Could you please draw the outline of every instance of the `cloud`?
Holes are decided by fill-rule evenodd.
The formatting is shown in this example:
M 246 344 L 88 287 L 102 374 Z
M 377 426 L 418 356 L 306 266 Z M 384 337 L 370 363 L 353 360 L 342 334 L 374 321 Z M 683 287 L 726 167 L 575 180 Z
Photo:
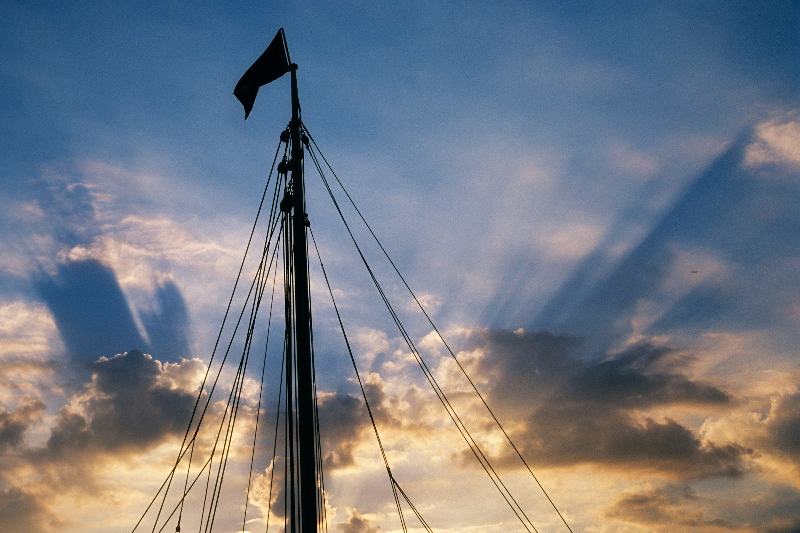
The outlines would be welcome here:
M 679 372 L 691 357 L 670 347 L 644 343 L 633 346 L 609 360 L 588 364 L 574 374 L 566 388 L 557 393 L 555 397 L 569 401 L 577 401 L 615 408 L 644 409 L 656 405 L 665 405 L 677 403 L 700 404 L 725 404 L 731 400 L 729 395 L 717 388 L 710 385 L 691 381 Z
M 577 358 L 579 343 L 577 339 L 549 334 L 482 330 L 472 340 L 472 347 L 485 355 L 479 371 L 491 376 L 489 400 L 525 422 L 525 430 L 518 430 L 512 436 L 525 457 L 539 464 L 563 466 L 588 463 L 622 470 L 635 469 L 658 472 L 681 478 L 741 475 L 744 461 L 753 451 L 735 443 L 718 444 L 703 441 L 689 428 L 671 418 L 657 419 L 647 413 L 653 409 L 679 406 L 697 411 L 725 408 L 733 399 L 722 390 L 710 384 L 687 378 L 684 372 L 693 359 L 689 354 L 664 346 L 642 343 L 600 361 L 586 361 Z M 513 457 L 508 449 L 501 461 L 508 466 L 513 462 Z
M 680 478 L 693 478 L 713 476 L 740 476 L 744 471 L 743 461 L 753 451 L 736 444 L 717 445 L 710 442 L 703 442 L 688 428 L 671 419 L 660 422 L 647 417 L 642 421 L 627 413 L 616 411 L 606 412 L 579 404 L 564 408 L 549 404 L 529 417 L 532 434 L 520 436 L 522 441 L 518 443 L 523 455 L 539 463 L 561 466 L 588 463 L 626 470 L 652 471 Z
M 20 405 L 15 411 L 11 412 L 0 406 L 0 454 L 8 448 L 13 448 L 19 446 L 22 442 L 24 433 L 32 423 L 39 419 L 45 409 L 45 404 L 40 400 L 33 400 L 25 397 L 20 400 Z
M 44 449 L 37 453 L 53 462 L 76 456 L 87 459 L 98 453 L 144 452 L 168 438 L 182 434 L 185 430 L 195 401 L 195 392 L 171 386 L 174 382 L 165 382 L 160 379 L 164 372 L 164 364 L 139 351 L 132 351 L 109 358 L 102 358 L 92 365 L 92 379 L 85 392 L 68 405 L 61 408 Z M 183 363 L 190 367 L 195 364 L 191 361 Z
M 349 509 L 349 518 L 347 522 L 336 524 L 336 528 L 343 533 L 378 533 L 382 529 L 378 526 L 373 526 L 369 520 L 354 509 Z
M 787 164 L 800 169 L 800 120 L 796 117 L 778 117 L 757 125 L 755 129 L 755 139 L 746 147 L 744 162 L 747 166 L 756 167 L 767 164 Z
M 0 492 L 0 521 L 6 531 L 14 531 L 30 533 L 49 533 L 61 522 L 54 513 L 52 513 L 37 495 L 15 487 L 11 487 Z
M 190 357 L 189 338 L 189 319 L 187 307 L 182 295 L 176 284 L 168 279 L 157 286 L 155 294 L 156 304 L 155 309 L 140 312 L 138 316 L 149 340 L 145 340 L 137 326 L 136 318 L 113 270 L 96 259 L 78 259 L 57 265 L 57 272 L 51 276 L 43 273 L 37 283 L 37 289 L 52 315 L 69 354 L 77 364 L 85 366 L 110 353 L 119 353 L 129 350 L 143 350 L 154 353 L 161 361 L 175 361 Z
M 624 493 L 604 514 L 608 518 L 643 524 L 650 527 L 672 531 L 677 526 L 690 528 L 694 530 L 705 531 L 720 529 L 739 529 L 736 525 L 724 519 L 706 517 L 707 511 L 702 500 L 689 485 L 682 483 L 669 484 L 643 492 L 633 493 Z
M 30 361 L 43 359 L 48 356 L 57 337 L 56 326 L 50 314 L 44 306 L 22 301 L 4 302 L 0 301 L 0 347 L 0 360 L 24 359 Z
M 792 457 L 795 461 L 800 461 L 800 391 L 784 396 L 778 400 L 772 409 L 767 421 L 767 429 L 769 433 L 771 443 L 778 451 Z
M 716 495 L 699 493 L 686 483 L 667 483 L 661 485 L 623 492 L 617 500 L 603 512 L 606 519 L 644 525 L 648 530 L 660 533 L 674 531 L 677 526 L 695 531 L 713 533 L 725 531 L 742 531 L 750 533 L 794 533 L 800 530 L 800 515 L 797 510 L 800 497 L 796 491 L 779 485 L 750 487 L 745 483 L 735 488 L 736 495 L 729 499 L 721 499 Z
M 599 239 L 600 230 L 597 226 L 583 223 L 575 223 L 570 225 L 565 225 L 555 230 L 544 238 L 544 243 L 546 246 L 546 252 L 556 258 L 563 259 L 578 260 L 595 248 Z
M 609 157 L 612 163 L 612 166 L 622 171 L 627 172 L 641 178 L 648 178 L 654 174 L 658 169 L 658 162 L 653 157 L 646 154 L 635 151 L 629 145 L 622 143 L 613 143 L 609 149 Z
M 8 530 L 50 532 L 64 527 L 64 508 L 90 510 L 100 498 L 115 502 L 120 490 L 129 490 L 124 507 L 131 509 L 139 505 L 136 491 L 132 486 L 119 487 L 120 480 L 130 481 L 132 468 L 139 477 L 134 486 L 149 478 L 153 484 L 162 476 L 165 463 L 158 453 L 152 454 L 160 445 L 177 441 L 185 430 L 196 398 L 196 389 L 205 366 L 198 360 L 185 360 L 177 364 L 162 363 L 141 352 L 132 351 L 109 358 L 102 358 L 91 365 L 92 379 L 79 391 L 74 393 L 56 413 L 48 412 L 43 400 L 64 401 L 60 394 L 46 394 L 40 399 L 23 397 L 13 412 L 0 407 L 0 521 Z M 145 462 L 133 466 L 131 460 Z
M 664 169 L 663 181 L 680 182 L 672 163 L 681 156 L 661 157 L 672 139 L 723 138 L 781 86 L 796 100 L 796 18 L 786 1 L 750 7 L 703 2 L 618 8 L 576 9 L 573 3 L 516 3 L 508 9 L 462 6 L 441 10 L 434 4 L 412 9 L 396 5 L 379 14 L 348 4 L 346 12 L 321 6 L 308 39 L 289 40 L 305 71 L 323 74 L 302 79 L 309 109 L 320 112 L 318 138 L 356 145 L 399 164 L 377 176 L 371 163 L 362 170 L 365 197 L 383 196 L 392 179 L 438 207 L 426 210 L 412 198 L 399 218 L 393 209 L 376 209 L 378 217 L 404 226 L 398 234 L 420 235 L 420 249 L 446 271 L 485 299 L 487 288 L 506 293 L 513 303 L 527 292 L 534 295 L 509 309 L 521 310 L 510 329 L 528 325 L 518 319 L 544 300 L 552 285 L 536 291 L 535 270 L 567 272 L 571 260 L 602 240 L 602 220 L 630 198 L 624 181 L 611 174 L 645 174 Z M 198 325 L 200 309 L 216 319 L 228 265 L 227 248 L 190 258 L 189 240 L 178 242 L 175 219 L 195 217 L 204 225 L 219 201 L 243 206 L 264 164 L 244 154 L 260 153 L 262 135 L 225 124 L 240 111 L 234 98 L 218 100 L 230 81 L 230 66 L 247 60 L 262 28 L 220 10 L 193 10 L 189 19 L 171 10 L 139 13 L 135 7 L 34 9 L 15 2 L 2 22 L 10 37 L 4 82 L 11 97 L 5 131 L 9 156 L 2 164 L 4 189 L 20 190 L 29 184 L 16 170 L 79 154 L 100 160 L 123 159 L 132 172 L 118 172 L 114 160 L 83 173 L 128 190 L 120 202 L 133 217 L 126 222 L 108 217 L 89 183 L 52 193 L 72 205 L 40 236 L 54 247 L 77 243 L 108 254 L 88 255 L 111 269 L 133 315 L 144 308 L 139 334 L 151 343 L 138 347 L 163 361 L 179 357 L 187 337 L 159 331 L 159 319 L 181 331 L 184 323 L 177 294 L 155 294 L 152 308 L 133 299 L 130 286 L 152 286 L 152 270 L 173 273 Z M 732 401 L 717 400 L 729 390 L 692 377 L 686 365 L 663 366 L 681 354 L 671 351 L 650 364 L 639 354 L 634 362 L 607 360 L 606 366 L 581 360 L 568 348 L 564 365 L 539 363 L 540 377 L 522 365 L 518 381 L 510 368 L 494 374 L 508 380 L 509 392 L 492 380 L 494 397 L 507 396 L 506 408 L 528 411 L 515 421 L 531 423 L 538 408 L 561 398 L 586 411 L 577 420 L 593 422 L 605 408 L 621 428 L 640 439 L 661 431 L 694 446 L 696 420 L 704 409 L 730 409 Z M 657 318 L 679 295 L 660 290 L 681 262 L 672 254 L 668 262 L 643 265 L 665 270 L 643 281 L 643 294 L 620 294 L 645 272 L 632 267 L 613 280 L 621 283 L 582 309 L 598 318 L 595 332 L 623 331 L 648 303 Z M 702 327 L 716 326 L 736 308 L 737 292 L 715 285 L 686 298 L 659 326 L 671 330 L 709 315 Z M 764 258 L 764 248 L 790 250 L 798 242 L 779 235 L 720 231 L 707 240 L 733 243 L 727 250 Z M 363 432 L 363 406 L 354 398 L 338 396 L 328 401 L 329 416 L 341 416 L 354 426 L 336 428 L 340 458 Z M 118 413 L 123 407 L 88 391 L 73 402 L 76 434 L 88 435 L 101 406 Z M 497 286 L 510 245 L 548 244 L 541 253 L 522 254 L 526 268 L 514 269 L 506 288 Z M 770 316 L 752 303 L 777 301 L 774 292 L 738 277 L 756 295 L 745 302 L 755 316 Z M 545 243 L 537 220 L 559 211 L 570 220 Z M 777 206 L 774 196 L 752 195 L 760 200 L 741 220 L 759 220 Z M 58 213 L 61 205 L 24 199 L 31 217 Z M 462 239 L 464 252 L 451 262 L 435 251 Z M 475 133 L 480 128 L 508 132 L 488 148 Z M 232 26 L 245 32 L 231 47 L 214 44 Z M 563 315 L 581 323 L 577 299 L 564 298 Z M 621 146 L 598 165 L 597 146 L 608 147 L 609 136 Z M 468 158 L 443 157 L 452 146 L 464 147 L 472 137 Z M 475 254 L 476 233 L 500 253 Z M 555 165 L 542 164 L 524 154 L 552 152 Z M 782 405 L 775 431 L 792 418 L 790 405 Z M 175 391 L 163 381 L 172 367 L 163 366 L 155 387 Z M 768 224 L 796 236 L 796 228 L 775 219 Z M 776 271 L 761 264 L 751 270 L 766 278 Z M 457 166 L 445 175 L 442 167 L 465 161 L 483 166 Z M 483 188 L 473 187 L 468 171 L 482 176 Z M 287 29 L 297 25 L 303 12 L 288 15 Z M 146 169 L 173 167 L 163 179 Z M 124 344 L 98 355 L 109 355 L 134 348 Z M 264 113 L 267 129 L 283 118 Z M 207 76 L 183 76 L 203 64 Z M 437 202 L 463 196 L 473 204 Z M 558 252 L 561 261 L 554 268 L 547 252 Z M 452 307 L 455 296 L 444 296 L 442 309 Z M 428 235 L 438 227 L 440 239 L 425 241 Z M 315 62 L 320 48 L 332 56 Z M 774 285 L 791 290 L 797 280 Z M 191 215 L 175 212 L 182 201 Z M 242 225 L 232 219 L 223 232 Z M 723 231 L 732 219 L 720 216 Z M 199 54 L 194 43 L 209 42 Z M 462 206 L 455 218 L 448 207 Z M 603 267 L 590 273 L 606 277 Z M 358 151 L 343 158 L 360 159 Z
M 493 376 L 494 388 L 492 394 L 506 403 L 518 400 L 523 395 L 533 399 L 547 397 L 569 402 L 590 403 L 605 408 L 645 408 L 657 405 L 679 404 L 710 405 L 727 403 L 731 399 L 726 393 L 711 385 L 690 380 L 681 372 L 695 359 L 691 354 L 653 341 L 635 344 L 602 360 L 582 360 L 577 357 L 581 352 L 582 339 L 543 332 L 508 331 L 484 329 L 474 333 L 467 345 L 472 349 L 480 349 L 486 356 L 479 371 Z
M 332 469 L 354 465 L 354 450 L 366 439 L 365 430 L 371 427 L 369 416 L 361 396 L 338 393 L 321 394 L 318 400 L 318 407 L 323 458 L 323 466 Z M 384 391 L 384 384 L 376 374 L 363 377 L 365 390 L 373 417 L 380 432 L 388 427 L 398 427 L 402 422 L 392 414 L 391 400 Z
M 318 403 L 318 408 L 322 442 L 323 466 L 327 468 L 339 468 L 354 464 L 353 449 L 360 443 L 363 430 L 367 428 L 369 423 L 363 401 L 356 396 L 333 394 L 328 396 L 322 396 Z
M 21 398 L 28 396 L 34 398 L 38 397 L 41 391 L 53 388 L 54 369 L 52 354 L 62 349 L 55 323 L 44 305 L 22 301 L 14 301 L 7 303 L 0 302 L 0 404 L 7 407 L 17 404 Z
M 0 218 L 9 225 L 8 242 L 0 253 L 0 288 L 7 294 L 10 288 L 21 294 L 14 296 L 30 299 L 30 291 L 38 294 L 58 328 L 72 362 L 84 367 L 101 356 L 137 349 L 150 353 L 162 360 L 176 361 L 190 356 L 189 305 L 196 320 L 206 323 L 212 310 L 217 321 L 216 304 L 229 289 L 228 278 L 221 274 L 235 271 L 242 238 L 235 223 L 229 223 L 211 239 L 199 237 L 202 231 L 177 221 L 181 214 L 172 212 L 170 217 L 154 213 L 135 182 L 132 190 L 119 169 L 109 165 L 65 165 L 45 167 L 29 180 L 31 186 L 23 197 L 10 198 L 10 207 L 0 208 Z M 191 291 L 188 305 L 176 282 L 177 277 Z M 236 243 L 237 251 L 219 243 L 220 239 Z
M 779 517 L 775 522 L 782 522 L 782 524 L 772 528 L 768 529 L 768 533 L 800 533 L 800 519 L 796 518 L 788 517 Z
M 99 233 L 99 228 L 97 222 L 97 198 L 91 186 L 87 184 L 71 182 L 55 175 L 59 172 L 51 168 L 43 180 L 39 182 L 37 201 L 37 206 L 41 215 L 40 222 L 50 227 L 49 234 L 55 237 L 59 243 L 71 247 L 91 242 Z
M 371 426 L 365 405 L 361 396 L 336 392 L 318 392 L 318 411 L 321 443 L 322 463 L 326 476 L 331 475 L 335 477 L 340 470 L 357 465 L 356 450 L 366 441 L 374 443 L 372 431 L 367 431 Z M 269 506 L 270 478 L 273 474 L 272 468 L 274 467 L 274 483 L 272 487 L 271 512 L 273 516 L 282 519 L 284 510 L 285 500 L 283 458 L 279 458 L 256 477 L 254 501 L 265 517 Z M 365 388 L 373 414 L 379 426 L 379 430 L 400 422 L 388 414 L 387 396 L 381 382 L 374 373 L 365 380 Z M 261 446 L 265 449 L 271 449 L 274 432 L 274 424 L 262 434 L 271 436 Z M 356 523 L 351 520 L 346 527 L 356 527 Z M 274 414 L 266 419 L 274 420 Z

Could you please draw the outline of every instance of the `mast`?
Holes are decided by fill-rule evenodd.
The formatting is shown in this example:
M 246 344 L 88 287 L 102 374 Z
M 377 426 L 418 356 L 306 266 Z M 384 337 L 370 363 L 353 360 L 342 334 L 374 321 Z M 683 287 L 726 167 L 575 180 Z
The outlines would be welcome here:
M 309 293 L 306 227 L 308 218 L 305 209 L 303 165 L 303 151 L 300 127 L 300 110 L 296 78 L 297 64 L 291 64 L 292 118 L 290 132 L 292 145 L 290 166 L 292 173 L 292 186 L 293 206 L 292 225 L 293 289 L 295 313 L 294 321 L 297 359 L 296 363 L 297 393 L 298 475 L 300 533 L 317 533 L 317 490 L 316 426 L 315 422 L 313 368 L 311 353 L 310 300 Z

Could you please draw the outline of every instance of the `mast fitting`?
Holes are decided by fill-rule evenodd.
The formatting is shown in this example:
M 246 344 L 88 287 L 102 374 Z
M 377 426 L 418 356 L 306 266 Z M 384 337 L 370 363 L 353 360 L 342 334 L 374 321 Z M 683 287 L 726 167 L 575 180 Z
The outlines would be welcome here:
M 284 196 L 280 203 L 280 210 L 286 213 L 290 213 L 293 207 L 294 202 L 294 198 L 292 193 L 287 191 Z

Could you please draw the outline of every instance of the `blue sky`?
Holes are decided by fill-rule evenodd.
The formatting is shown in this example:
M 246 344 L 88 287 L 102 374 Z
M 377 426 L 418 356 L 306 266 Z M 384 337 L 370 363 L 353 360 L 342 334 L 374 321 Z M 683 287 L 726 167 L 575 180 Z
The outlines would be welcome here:
M 695 531 L 792 532 L 800 529 L 800 364 L 800 284 L 800 12 L 796 2 L 687 1 L 646 3 L 516 2 L 423 3 L 301 2 L 290 4 L 4 2 L 0 8 L 0 317 L 0 521 L 28 531 L 128 531 L 163 477 L 182 431 L 179 423 L 209 355 L 280 133 L 290 118 L 288 77 L 262 88 L 248 121 L 231 90 L 282 26 L 298 76 L 305 125 L 451 343 L 577 531 Z M 406 488 L 427 504 L 435 527 L 489 532 L 519 526 L 501 513 L 472 508 L 477 473 L 450 442 L 397 334 L 377 311 L 319 183 L 308 190 L 310 218 L 354 333 L 357 356 L 381 395 L 387 444 Z M 319 281 L 311 295 L 322 307 L 317 337 L 326 372 L 321 410 L 330 427 L 331 526 L 346 532 L 394 531 L 400 526 L 382 496 L 375 452 L 348 369 Z M 462 390 L 419 318 L 414 334 L 449 387 Z M 490 450 L 525 495 L 533 490 L 499 443 Z M 540 531 L 564 530 L 531 496 Z M 433 491 L 421 474 L 432 473 L 452 501 Z M 408 308 L 407 298 L 390 282 L 390 293 Z M 470 421 L 483 417 L 467 402 Z

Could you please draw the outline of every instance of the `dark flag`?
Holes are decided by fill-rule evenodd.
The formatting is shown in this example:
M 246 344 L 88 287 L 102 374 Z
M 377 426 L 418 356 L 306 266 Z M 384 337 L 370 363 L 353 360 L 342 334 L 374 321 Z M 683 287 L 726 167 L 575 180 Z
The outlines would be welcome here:
M 245 73 L 238 82 L 233 93 L 245 108 L 245 120 L 248 117 L 254 103 L 259 87 L 277 79 L 289 71 L 289 62 L 282 27 L 265 51 Z

